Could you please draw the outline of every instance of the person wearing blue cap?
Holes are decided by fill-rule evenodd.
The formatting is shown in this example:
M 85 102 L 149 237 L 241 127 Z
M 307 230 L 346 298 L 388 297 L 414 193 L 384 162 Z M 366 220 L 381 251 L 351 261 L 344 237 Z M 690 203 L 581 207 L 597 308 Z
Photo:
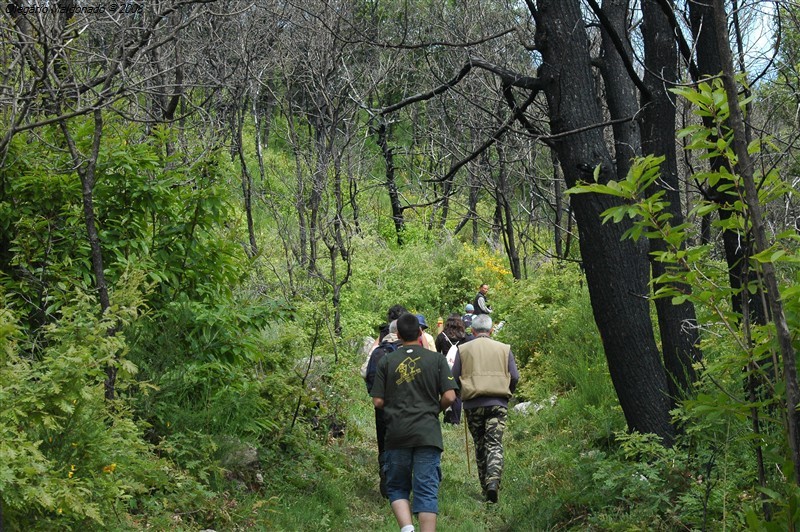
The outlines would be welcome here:
M 473 305 L 468 303 L 465 308 L 465 314 L 461 318 L 464 324 L 467 333 L 471 332 L 471 326 L 472 320 L 474 316 L 474 310 L 475 310 Z
M 435 341 L 433 337 L 429 333 L 425 332 L 428 327 L 425 318 L 422 314 L 416 314 L 419 325 L 421 332 L 419 339 L 419 344 L 429 350 L 435 351 Z

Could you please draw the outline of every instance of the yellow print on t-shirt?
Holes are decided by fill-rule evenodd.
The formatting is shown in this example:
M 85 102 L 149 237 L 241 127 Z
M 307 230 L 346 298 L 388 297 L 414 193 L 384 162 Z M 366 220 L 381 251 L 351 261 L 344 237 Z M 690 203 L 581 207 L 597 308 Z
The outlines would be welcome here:
M 400 375 L 396 383 L 399 385 L 403 383 L 407 383 L 412 382 L 417 374 L 421 373 L 421 369 L 416 367 L 416 363 L 421 357 L 414 358 L 408 357 L 397 366 L 396 373 Z

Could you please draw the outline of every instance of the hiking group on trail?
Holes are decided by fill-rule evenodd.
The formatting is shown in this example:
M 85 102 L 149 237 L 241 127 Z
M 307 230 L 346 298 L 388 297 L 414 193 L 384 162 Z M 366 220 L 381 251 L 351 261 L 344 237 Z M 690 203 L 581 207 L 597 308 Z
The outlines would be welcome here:
M 443 325 L 439 318 L 440 331 L 435 339 L 424 330 L 428 328 L 424 315 L 411 313 L 398 304 L 387 311 L 388 324 L 381 328 L 381 333 L 361 371 L 374 405 L 381 495 L 388 499 L 401 532 L 414 532 L 412 513 L 417 516 L 421 532 L 435 531 L 438 512 L 438 493 L 442 475 L 440 465 L 443 443 L 439 414 L 445 412 L 443 423 L 460 424 L 462 406 L 474 443 L 475 455 L 483 498 L 490 503 L 497 503 L 504 462 L 502 441 L 506 424 L 508 404 L 520 377 L 510 345 L 490 339 L 493 328 L 491 309 L 486 300 L 488 285 L 482 283 L 473 303 L 465 305 L 465 315 L 451 314 Z

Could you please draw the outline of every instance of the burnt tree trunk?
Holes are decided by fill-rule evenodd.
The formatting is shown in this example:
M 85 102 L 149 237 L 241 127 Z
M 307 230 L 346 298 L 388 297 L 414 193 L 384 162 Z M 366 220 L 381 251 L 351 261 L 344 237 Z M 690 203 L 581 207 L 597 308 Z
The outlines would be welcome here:
M 602 339 L 611 377 L 629 428 L 640 432 L 657 434 L 667 446 L 673 442 L 674 434 L 670 421 L 667 381 L 655 340 L 649 312 L 649 265 L 644 247 L 622 237 L 630 222 L 602 225 L 600 213 L 620 203 L 613 197 L 582 193 L 571 198 L 579 230 L 580 244 L 595 321 Z M 594 169 L 599 166 L 601 182 L 618 178 L 613 159 L 606 145 L 602 129 L 589 127 L 604 122 L 592 73 L 588 42 L 579 0 L 542 0 L 532 12 L 536 20 L 536 41 L 544 60 L 539 74 L 550 80 L 546 93 L 552 138 L 568 185 L 573 186 L 584 180 L 591 180 Z
M 672 216 L 670 223 L 674 226 L 682 224 L 684 220 L 680 194 L 680 185 L 675 147 L 676 110 L 674 99 L 668 89 L 669 83 L 677 80 L 678 51 L 669 21 L 660 7 L 651 2 L 644 2 L 643 7 L 643 32 L 645 57 L 645 75 L 644 82 L 648 90 L 642 101 L 641 124 L 642 146 L 643 152 L 665 157 L 661 167 L 661 178 L 652 193 L 663 189 L 668 206 L 668 211 Z M 675 400 L 685 396 L 696 378 L 693 362 L 701 356 L 697 345 L 699 340 L 694 306 L 689 300 L 675 306 L 669 298 L 655 299 L 664 362 L 667 373 L 670 396 Z M 651 258 L 652 275 L 654 279 L 665 273 L 667 265 Z M 666 251 L 666 243 L 660 239 L 650 239 L 651 251 Z M 677 290 L 687 293 L 692 289 L 689 285 L 676 285 Z M 653 286 L 654 293 L 664 285 L 658 283 Z
M 65 121 L 61 120 L 59 124 L 69 149 L 75 169 L 79 176 L 81 183 L 84 220 L 87 232 L 87 238 L 90 245 L 90 252 L 95 284 L 102 314 L 110 308 L 110 300 L 104 272 L 103 259 L 94 205 L 93 193 L 96 181 L 96 167 L 98 159 L 103 127 L 102 110 L 98 108 L 94 112 L 94 130 L 90 156 L 84 160 L 77 147 Z M 117 369 L 116 364 L 109 364 L 106 368 L 106 378 L 104 384 L 105 400 L 114 400 Z M 115 335 L 115 329 L 110 329 L 107 334 L 111 336 Z
M 634 56 L 627 35 L 627 0 L 606 0 L 603 4 L 602 11 L 606 16 L 606 23 L 609 27 L 602 23 L 602 59 L 600 63 L 600 69 L 606 89 L 605 94 L 610 116 L 613 121 L 614 153 L 617 175 L 626 176 L 635 157 L 641 155 L 641 140 L 638 123 L 633 119 L 639 111 L 636 87 L 628 73 L 621 56 L 623 52 L 628 57 Z M 625 51 L 620 51 L 614 39 L 623 47 Z
M 761 289 L 752 294 L 746 288 L 751 281 L 756 281 L 756 275 L 749 266 L 749 258 L 752 254 L 753 243 L 749 232 L 741 232 L 726 228 L 723 232 L 723 241 L 731 288 L 740 292 L 732 297 L 732 305 L 735 312 L 742 313 L 746 307 L 749 313 L 748 319 L 755 323 L 764 324 L 768 322 L 765 308 L 762 303 L 763 299 Z M 691 26 L 697 52 L 697 66 L 701 75 L 716 76 L 724 69 L 717 46 L 717 32 L 724 32 L 727 37 L 727 28 L 717 28 L 713 15 L 714 11 L 709 0 L 697 0 L 689 4 Z M 711 187 L 705 194 L 720 205 L 719 214 L 721 220 L 726 220 L 736 213 L 729 207 L 740 199 L 735 191 Z M 712 170 L 718 170 L 729 165 L 720 157 L 715 157 L 710 160 Z M 712 118 L 703 118 L 705 127 L 714 127 Z
M 245 97 L 245 101 L 236 109 L 235 114 L 237 118 L 236 129 L 236 149 L 241 167 L 241 182 L 248 234 L 249 245 L 244 247 L 248 257 L 253 258 L 258 254 L 258 248 L 255 234 L 253 213 L 252 206 L 252 195 L 253 179 L 248 167 L 244 151 L 243 138 L 244 121 L 248 104 Z
M 394 153 L 388 142 L 388 129 L 383 119 L 376 130 L 377 136 L 377 142 L 381 149 L 383 154 L 386 167 L 386 185 L 389 195 L 392 212 L 392 216 L 396 232 L 398 244 L 402 246 L 403 242 L 404 216 L 395 179 Z
M 513 221 L 513 216 L 509 196 L 509 190 L 505 152 L 502 144 L 499 143 L 495 145 L 498 156 L 498 173 L 495 191 L 499 226 L 501 231 L 504 248 L 510 264 L 512 276 L 517 280 L 521 279 L 522 274 Z

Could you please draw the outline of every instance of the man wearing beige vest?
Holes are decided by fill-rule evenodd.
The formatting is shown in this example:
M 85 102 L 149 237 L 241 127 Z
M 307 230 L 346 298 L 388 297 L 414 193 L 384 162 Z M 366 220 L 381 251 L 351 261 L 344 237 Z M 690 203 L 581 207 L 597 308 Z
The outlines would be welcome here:
M 452 371 L 460 390 L 468 426 L 474 442 L 477 466 L 483 494 L 486 500 L 493 503 L 497 502 L 503 466 L 503 453 L 502 440 L 505 430 L 509 399 L 515 390 L 519 377 L 517 366 L 509 345 L 491 339 L 492 321 L 488 314 L 480 314 L 473 319 L 471 327 L 476 340 L 459 345 Z

